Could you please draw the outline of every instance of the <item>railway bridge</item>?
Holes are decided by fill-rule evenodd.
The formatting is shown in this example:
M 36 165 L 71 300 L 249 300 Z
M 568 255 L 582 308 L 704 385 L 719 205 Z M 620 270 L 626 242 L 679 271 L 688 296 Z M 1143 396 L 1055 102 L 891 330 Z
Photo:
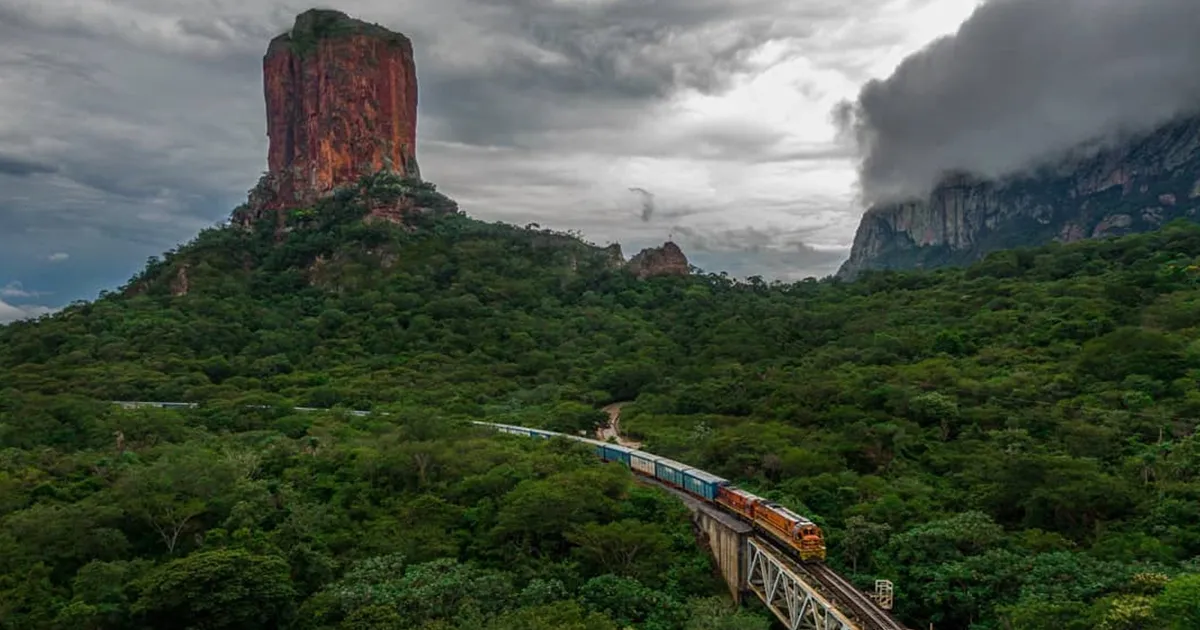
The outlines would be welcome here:
M 887 612 L 891 605 L 891 583 L 879 580 L 874 596 L 867 595 L 823 564 L 801 564 L 767 538 L 759 535 L 752 526 L 668 485 L 647 478 L 637 478 L 638 482 L 662 488 L 680 499 L 691 513 L 699 541 L 709 549 L 734 600 L 741 603 L 746 595 L 756 596 L 790 630 L 908 630 Z
M 823 563 L 814 564 L 800 563 L 768 537 L 760 535 L 754 527 L 685 492 L 651 478 L 635 475 L 637 482 L 662 488 L 680 499 L 691 513 L 699 541 L 710 551 L 735 601 L 741 603 L 747 594 L 759 598 L 788 630 L 908 630 L 887 612 L 891 607 L 891 582 L 877 581 L 875 594 L 868 596 Z M 199 403 L 113 401 L 125 408 L 153 407 L 164 408 L 197 408 Z M 350 411 L 354 416 L 374 415 L 368 411 Z M 313 408 L 296 407 L 301 412 L 327 411 Z

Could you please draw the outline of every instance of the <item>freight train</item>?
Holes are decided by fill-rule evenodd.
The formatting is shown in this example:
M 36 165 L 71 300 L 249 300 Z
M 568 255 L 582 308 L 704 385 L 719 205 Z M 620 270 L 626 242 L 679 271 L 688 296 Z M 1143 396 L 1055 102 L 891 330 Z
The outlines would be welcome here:
M 561 437 L 589 444 L 603 460 L 621 463 L 636 474 L 653 479 L 683 491 L 736 516 L 750 523 L 779 542 L 794 550 L 803 562 L 824 562 L 826 554 L 822 531 L 818 525 L 780 505 L 738 488 L 725 479 L 675 461 L 645 452 L 593 439 L 550 431 L 510 425 L 474 421 L 475 424 L 487 426 L 504 433 L 546 439 Z

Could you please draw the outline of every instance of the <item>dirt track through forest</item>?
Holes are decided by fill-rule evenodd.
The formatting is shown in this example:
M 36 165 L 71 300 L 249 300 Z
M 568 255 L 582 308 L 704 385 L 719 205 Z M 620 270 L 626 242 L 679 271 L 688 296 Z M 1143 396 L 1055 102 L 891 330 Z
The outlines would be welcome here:
M 597 439 L 603 441 L 607 441 L 610 437 L 615 439 L 619 445 L 636 449 L 641 447 L 641 443 L 625 439 L 620 432 L 620 421 L 621 409 L 626 405 L 631 404 L 628 402 L 612 403 L 602 409 L 609 414 L 609 422 L 607 426 L 602 427 L 597 430 L 596 435 Z

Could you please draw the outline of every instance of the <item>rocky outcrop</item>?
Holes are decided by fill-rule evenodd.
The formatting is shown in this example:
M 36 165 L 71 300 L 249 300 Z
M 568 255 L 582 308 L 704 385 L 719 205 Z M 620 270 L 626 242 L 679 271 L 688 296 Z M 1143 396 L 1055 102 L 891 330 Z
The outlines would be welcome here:
M 170 284 L 170 291 L 172 296 L 177 297 L 187 295 L 190 289 L 190 281 L 188 275 L 190 266 L 185 263 L 180 265 L 176 274 Z
M 874 207 L 866 212 L 858 228 L 850 256 L 837 275 L 850 280 L 863 270 L 922 268 L 973 262 L 992 251 L 1015 247 L 1107 237 L 1154 229 L 1178 217 L 1196 218 L 1200 208 L 1200 116 L 1175 122 L 1153 133 L 1082 160 L 1069 160 L 1000 182 L 983 181 L 962 175 L 950 176 L 925 200 Z
M 690 274 L 690 264 L 682 251 L 674 242 L 666 242 L 663 246 L 656 248 L 648 248 L 635 255 L 625 266 L 640 279 L 667 275 L 686 276 Z
M 314 9 L 298 15 L 291 31 L 272 40 L 263 61 L 269 150 L 268 170 L 235 220 L 247 224 L 274 213 L 307 206 L 338 187 L 382 170 L 414 177 L 420 176 L 416 161 L 417 83 L 412 44 L 406 36 L 349 17 L 337 11 Z
M 625 261 L 622 249 L 619 243 L 613 243 L 603 248 L 603 254 L 605 257 L 605 264 L 607 268 L 618 269 L 625 265 Z

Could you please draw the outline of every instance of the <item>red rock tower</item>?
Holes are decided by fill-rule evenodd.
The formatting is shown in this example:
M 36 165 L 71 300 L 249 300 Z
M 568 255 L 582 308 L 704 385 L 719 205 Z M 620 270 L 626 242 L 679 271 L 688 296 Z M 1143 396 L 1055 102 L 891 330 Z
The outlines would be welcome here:
M 334 188 L 385 168 L 419 177 L 415 154 L 418 88 L 411 41 L 404 35 L 354 19 L 338 11 L 313 9 L 298 15 L 291 31 L 273 39 L 264 58 L 264 84 L 269 142 L 268 173 L 251 196 L 248 220 L 275 211 L 307 206 Z

